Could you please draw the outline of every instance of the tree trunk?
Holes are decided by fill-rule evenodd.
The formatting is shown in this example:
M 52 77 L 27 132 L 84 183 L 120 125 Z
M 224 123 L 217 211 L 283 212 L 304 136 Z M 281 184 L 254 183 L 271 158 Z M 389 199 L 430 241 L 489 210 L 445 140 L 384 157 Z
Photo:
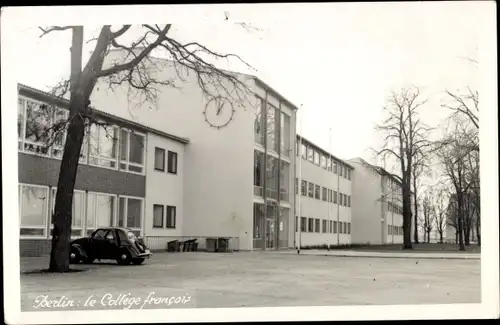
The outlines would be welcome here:
M 418 232 L 418 208 L 417 193 L 416 184 L 414 183 L 414 225 L 414 241 L 417 245 L 419 243 Z
M 430 243 L 430 230 L 428 230 L 427 233 L 427 243 Z
M 65 272 L 69 270 L 69 243 L 71 236 L 72 210 L 73 194 L 81 148 L 83 140 L 85 127 L 83 119 L 77 115 L 83 105 L 87 104 L 88 98 L 84 98 L 78 90 L 78 81 L 80 77 L 82 62 L 83 26 L 73 27 L 71 55 L 71 77 L 70 118 L 59 175 L 54 214 L 54 227 L 52 235 L 52 244 L 50 258 L 49 271 L 54 272 Z
M 443 244 L 443 231 L 439 231 L 440 241 L 440 242 L 438 243 Z
M 403 184 L 403 233 L 404 231 L 403 238 L 403 249 L 413 249 L 412 245 L 411 236 L 411 227 L 412 215 L 410 205 L 411 207 L 411 193 L 409 184 L 407 185 Z

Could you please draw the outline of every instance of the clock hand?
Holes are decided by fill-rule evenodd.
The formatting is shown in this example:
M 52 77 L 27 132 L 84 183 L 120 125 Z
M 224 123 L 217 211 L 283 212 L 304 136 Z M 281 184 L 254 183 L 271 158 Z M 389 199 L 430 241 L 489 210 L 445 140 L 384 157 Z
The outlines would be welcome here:
M 224 105 L 224 103 L 222 103 L 218 105 L 217 115 L 220 115 L 220 113 Z

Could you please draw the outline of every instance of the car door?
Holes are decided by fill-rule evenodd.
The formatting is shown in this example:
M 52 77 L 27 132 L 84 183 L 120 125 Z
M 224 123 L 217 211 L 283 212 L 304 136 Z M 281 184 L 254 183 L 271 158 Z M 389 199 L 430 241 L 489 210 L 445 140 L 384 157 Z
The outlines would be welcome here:
M 90 252 L 90 255 L 97 259 L 102 259 L 107 257 L 104 257 L 106 249 L 106 235 L 108 231 L 107 229 L 98 229 L 91 235 L 89 248 Z
M 105 242 L 103 245 L 103 250 L 106 257 L 104 258 L 111 259 L 116 259 L 119 255 L 119 242 L 117 234 L 117 230 L 113 229 L 111 229 L 106 233 L 105 238 Z

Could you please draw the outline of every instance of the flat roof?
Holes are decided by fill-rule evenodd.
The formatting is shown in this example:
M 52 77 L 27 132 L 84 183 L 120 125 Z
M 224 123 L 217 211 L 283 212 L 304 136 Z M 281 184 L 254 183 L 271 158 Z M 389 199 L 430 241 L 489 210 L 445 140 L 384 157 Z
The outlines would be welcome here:
M 181 137 L 155 129 L 139 123 L 125 119 L 97 109 L 93 109 L 97 116 L 115 123 L 137 129 L 144 132 L 150 132 L 163 137 L 185 144 L 189 144 L 189 139 Z M 69 100 L 65 98 L 55 96 L 55 95 L 48 93 L 23 84 L 18 83 L 18 92 L 25 96 L 45 102 L 51 103 L 64 108 L 69 108 Z
M 339 158 L 332 154 L 328 151 L 322 148 L 315 144 L 311 141 L 304 137 L 298 134 L 297 133 L 297 138 L 304 142 L 305 142 L 310 145 L 311 145 L 317 149 L 317 150 L 322 151 L 323 154 L 330 156 L 336 160 L 351 168 L 351 169 L 355 169 L 355 168 L 344 160 Z

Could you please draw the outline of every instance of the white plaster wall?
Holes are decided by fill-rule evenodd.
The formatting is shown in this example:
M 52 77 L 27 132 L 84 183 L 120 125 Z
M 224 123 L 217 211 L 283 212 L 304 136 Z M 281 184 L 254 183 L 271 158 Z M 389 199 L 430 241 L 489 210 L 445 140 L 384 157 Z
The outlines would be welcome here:
M 347 161 L 354 167 L 353 175 L 352 190 L 355 203 L 352 206 L 352 233 L 351 235 L 353 243 L 362 244 L 382 244 L 382 239 L 381 218 L 383 218 L 381 196 L 382 192 L 381 185 L 381 177 L 371 169 L 366 167 L 356 159 Z
M 166 247 L 166 242 L 181 237 L 183 233 L 184 197 L 183 185 L 184 167 L 184 144 L 148 132 L 146 167 L 145 225 L 144 226 L 146 239 L 151 249 L 162 249 Z M 165 215 L 164 220 L 164 228 L 153 228 L 153 204 L 165 205 L 164 211 Z M 154 170 L 155 147 L 157 147 L 165 150 L 165 172 Z M 176 206 L 176 229 L 166 228 L 166 205 Z M 177 153 L 177 174 L 172 174 L 168 173 L 168 151 L 172 151 Z M 148 239 L 147 237 L 168 237 L 161 240 L 157 238 Z

